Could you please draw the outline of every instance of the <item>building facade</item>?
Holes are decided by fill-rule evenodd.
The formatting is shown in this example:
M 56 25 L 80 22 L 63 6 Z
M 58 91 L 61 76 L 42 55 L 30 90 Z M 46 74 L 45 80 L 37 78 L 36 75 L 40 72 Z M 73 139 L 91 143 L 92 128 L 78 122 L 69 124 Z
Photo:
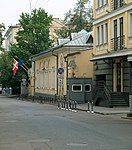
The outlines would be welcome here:
M 131 87 L 132 83 L 132 63 L 131 65 L 132 57 L 132 0 L 94 0 L 94 24 L 93 22 L 94 38 L 93 58 L 92 60 L 94 64 L 94 86 L 93 97 L 95 105 L 108 106 L 129 106 L 129 95 L 132 91 Z
M 70 95 L 69 87 L 73 85 L 72 92 L 78 93 L 82 93 L 82 82 L 83 80 L 85 84 L 86 83 L 84 80 L 90 81 L 87 79 L 89 78 L 91 83 L 91 81 L 93 76 L 93 63 L 89 60 L 92 59 L 93 42 L 93 39 L 92 32 L 89 33 L 83 30 L 81 32 L 72 34 L 72 40 L 68 39 L 63 39 L 59 40 L 60 44 L 41 53 L 32 56 L 32 67 L 30 75 L 31 86 L 29 89 L 29 95 L 39 95 L 45 97 L 53 97 L 56 95 L 62 96 L 67 95 L 68 90 Z M 81 97 L 78 101 L 83 103 L 86 100 L 80 100 L 82 99 Z M 76 84 L 72 85 L 71 85 L 71 81 Z M 75 81 L 77 80 L 81 80 L 79 82 Z M 76 91 L 73 90 L 76 89 Z
M 15 38 L 16 35 L 20 28 L 20 26 L 21 25 L 17 24 L 13 26 L 9 26 L 9 27 L 6 32 L 5 35 L 5 50 L 8 51 L 9 51 L 11 45 L 16 43 L 17 42 Z

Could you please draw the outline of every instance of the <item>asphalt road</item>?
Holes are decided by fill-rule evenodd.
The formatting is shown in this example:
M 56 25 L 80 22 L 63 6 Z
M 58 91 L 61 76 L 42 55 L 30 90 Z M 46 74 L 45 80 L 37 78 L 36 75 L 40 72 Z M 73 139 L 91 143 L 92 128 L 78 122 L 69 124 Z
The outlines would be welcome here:
M 91 114 L 84 112 L 80 111 L 76 113 L 75 112 L 60 110 L 55 106 L 46 104 L 41 104 L 22 101 L 16 99 L 4 97 L 0 96 L 0 150 L 132 150 L 132 120 L 122 119 L 120 115 L 109 115 Z

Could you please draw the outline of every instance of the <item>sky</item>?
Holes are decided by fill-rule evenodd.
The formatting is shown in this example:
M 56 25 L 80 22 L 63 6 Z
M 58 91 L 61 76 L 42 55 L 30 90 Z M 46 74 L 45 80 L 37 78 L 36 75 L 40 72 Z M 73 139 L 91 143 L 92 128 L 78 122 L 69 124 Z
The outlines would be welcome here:
M 42 8 L 44 8 L 46 12 L 50 15 L 51 15 L 55 18 L 59 18 L 62 19 L 64 18 L 64 14 L 70 10 L 70 9 L 74 7 L 77 1 L 78 0 L 0 0 L 0 23 L 4 23 L 7 29 L 8 27 L 8 26 L 17 24 L 21 14 L 22 14 L 22 12 L 30 13 L 31 9 L 37 8 L 37 9 L 41 7 Z

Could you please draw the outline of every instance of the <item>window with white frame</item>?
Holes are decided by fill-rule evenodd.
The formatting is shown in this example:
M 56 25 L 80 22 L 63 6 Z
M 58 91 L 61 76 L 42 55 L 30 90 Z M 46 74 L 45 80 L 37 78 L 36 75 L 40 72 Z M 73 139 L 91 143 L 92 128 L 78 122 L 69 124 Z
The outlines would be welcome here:
M 108 23 L 105 23 L 104 26 L 104 43 L 108 43 Z
M 99 5 L 99 0 L 96 0 L 96 9 L 98 9 L 100 4 Z
M 96 31 L 96 46 L 103 45 L 108 43 L 108 23 L 103 23 L 105 24 L 101 24 L 100 26 L 97 26 Z
M 72 87 L 72 92 L 82 92 L 82 84 L 73 84 Z
M 108 0 L 96 0 L 96 9 L 98 9 L 106 5 L 107 3 L 108 5 Z
M 96 45 L 100 45 L 100 27 L 98 25 L 96 35 Z
M 104 44 L 104 25 L 101 25 L 101 35 L 100 40 L 101 38 L 101 44 Z

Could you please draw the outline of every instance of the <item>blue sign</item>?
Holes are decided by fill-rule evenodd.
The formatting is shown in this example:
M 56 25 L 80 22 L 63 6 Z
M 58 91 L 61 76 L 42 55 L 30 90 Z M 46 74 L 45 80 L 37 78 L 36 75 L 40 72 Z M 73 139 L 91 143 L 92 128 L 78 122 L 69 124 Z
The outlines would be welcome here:
M 63 68 L 59 68 L 58 71 L 59 74 L 63 74 L 64 73 L 64 69 Z

